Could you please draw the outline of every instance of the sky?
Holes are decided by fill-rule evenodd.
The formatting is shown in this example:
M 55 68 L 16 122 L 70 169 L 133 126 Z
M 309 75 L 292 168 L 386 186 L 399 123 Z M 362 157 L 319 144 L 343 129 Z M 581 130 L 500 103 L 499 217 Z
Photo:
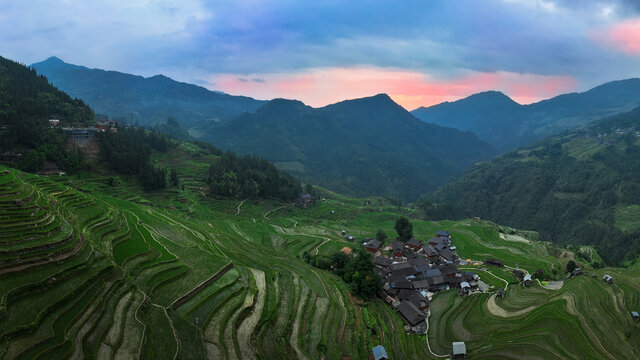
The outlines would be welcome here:
M 531 103 L 566 92 L 583 91 L 608 81 L 640 76 L 640 0 L 399 0 L 395 1 L 331 0 L 314 1 L 268 0 L 101 0 L 85 1 L 63 0 L 0 1 L 0 55 L 28 65 L 55 55 L 69 63 L 148 76 L 160 74 L 215 90 L 262 99 L 283 98 L 298 99 L 315 108 L 347 99 L 386 93 L 407 110 L 462 98 L 481 91 L 499 90 L 521 104 Z

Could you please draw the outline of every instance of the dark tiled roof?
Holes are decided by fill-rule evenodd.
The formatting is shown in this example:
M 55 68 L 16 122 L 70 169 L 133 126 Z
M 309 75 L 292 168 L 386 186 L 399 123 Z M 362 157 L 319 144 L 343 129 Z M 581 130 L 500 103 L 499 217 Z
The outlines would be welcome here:
M 398 310 L 403 317 L 413 326 L 414 326 L 422 322 L 427 316 L 415 305 L 408 301 L 401 301 L 399 307 L 398 305 Z
M 411 263 L 407 262 L 399 262 L 401 263 L 396 263 L 391 265 L 391 269 L 392 271 L 397 270 L 408 268 L 412 268 L 413 266 Z
M 397 289 L 413 289 L 413 283 L 405 280 L 406 281 L 399 281 L 391 283 L 391 287 Z
M 452 264 L 447 264 L 441 267 L 441 271 L 446 274 L 452 274 L 458 272 L 458 267 Z
M 419 274 L 425 274 L 430 270 L 431 270 L 430 266 L 427 264 L 421 264 L 423 265 L 414 266 L 414 270 Z
M 438 256 L 438 252 L 433 246 L 429 245 L 425 248 L 425 253 L 430 257 Z
M 380 242 L 376 239 L 368 239 L 370 240 L 366 240 L 366 246 L 367 248 L 376 249 L 380 247 L 381 246 Z
M 399 306 L 398 309 L 402 316 L 408 321 L 410 325 L 414 326 L 425 320 L 426 317 L 424 313 L 416 307 L 413 303 L 406 301 L 402 301 Z
M 427 280 L 417 280 L 419 281 L 414 281 L 413 284 L 415 289 L 426 289 L 430 287 L 429 281 Z
M 425 257 L 421 256 L 418 256 L 413 258 L 409 261 L 413 266 L 417 266 L 427 264 L 427 260 Z
M 430 270 L 425 273 L 425 276 L 430 277 L 440 276 L 442 275 L 442 271 L 440 269 L 436 268 Z
M 445 239 L 436 237 L 429 239 L 429 244 L 435 245 L 438 244 L 443 244 L 445 243 Z
M 392 260 L 385 257 L 380 256 L 376 256 L 373 261 L 374 263 L 374 264 L 386 267 L 392 264 Z

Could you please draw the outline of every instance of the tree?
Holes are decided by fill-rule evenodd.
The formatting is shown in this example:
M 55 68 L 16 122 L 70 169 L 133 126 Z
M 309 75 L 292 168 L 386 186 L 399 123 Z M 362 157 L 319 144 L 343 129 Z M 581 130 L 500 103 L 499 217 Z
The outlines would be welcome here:
M 308 194 L 312 194 L 314 191 L 312 184 L 308 183 L 304 185 L 304 192 Z
M 376 234 L 376 239 L 380 242 L 383 247 L 388 237 L 385 232 L 380 229 L 379 229 Z
M 575 271 L 576 265 L 576 264 L 574 260 L 569 260 L 569 261 L 566 266 L 566 272 L 569 272 L 567 273 L 573 272 L 574 269 Z
M 178 171 L 174 168 L 173 167 L 170 171 L 170 182 L 172 187 L 178 187 L 179 185 L 179 180 L 177 172 Z
M 405 242 L 409 240 L 413 235 L 413 226 L 406 217 L 402 216 L 396 220 L 395 227 L 399 240 Z

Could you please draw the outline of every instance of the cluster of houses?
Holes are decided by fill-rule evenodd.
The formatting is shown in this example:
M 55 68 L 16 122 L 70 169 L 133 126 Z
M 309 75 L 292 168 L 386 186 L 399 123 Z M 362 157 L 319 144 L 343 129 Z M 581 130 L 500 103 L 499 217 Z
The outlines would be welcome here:
M 375 239 L 367 240 L 362 244 L 365 249 L 375 255 L 373 261 L 384 284 L 382 297 L 400 313 L 406 324 L 406 331 L 420 333 L 426 329 L 426 320 L 430 304 L 430 299 L 435 292 L 459 287 L 461 296 L 468 294 L 478 285 L 479 277 L 473 273 L 460 271 L 456 265 L 460 262 L 459 257 L 456 252 L 456 247 L 451 244 L 451 234 L 446 231 L 439 231 L 426 244 L 414 237 L 405 243 L 397 241 L 382 249 L 380 242 Z M 383 253 L 390 252 L 387 257 Z
M 94 126 L 84 127 L 86 128 L 66 127 L 61 129 L 75 142 L 80 144 L 85 143 L 90 141 L 94 138 L 97 133 L 102 132 L 117 132 L 119 127 L 119 121 L 98 120 Z M 54 119 L 50 119 L 50 126 L 57 126 L 60 120 Z M 53 120 L 58 120 L 54 123 L 52 123 Z

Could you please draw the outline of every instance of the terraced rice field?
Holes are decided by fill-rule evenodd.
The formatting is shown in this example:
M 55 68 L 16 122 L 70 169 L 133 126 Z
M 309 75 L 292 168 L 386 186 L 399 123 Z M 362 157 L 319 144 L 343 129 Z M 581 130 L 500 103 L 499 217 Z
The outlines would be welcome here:
M 639 357 L 640 332 L 628 313 L 640 301 L 639 268 L 590 271 L 598 277 L 581 276 L 566 282 L 560 290 L 549 290 L 536 285 L 525 289 L 505 270 L 476 271 L 492 288 L 489 293 L 462 298 L 452 291 L 435 296 L 428 335 L 406 335 L 403 322 L 394 310 L 378 299 L 364 304 L 351 296 L 345 284 L 331 273 L 308 266 L 300 258 L 303 252 L 329 255 L 345 246 L 357 247 L 359 243 L 346 241 L 340 234 L 345 229 L 359 240 L 374 235 L 379 227 L 392 236 L 394 219 L 401 213 L 411 215 L 410 210 L 391 207 L 378 200 L 366 206 L 359 200 L 333 196 L 303 211 L 287 204 L 209 199 L 193 189 L 142 195 L 130 189 L 109 189 L 101 182 L 47 179 L 0 167 L 0 359 L 55 359 L 60 358 L 147 359 L 320 359 L 368 359 L 372 346 L 383 344 L 393 359 L 425 359 L 450 353 L 451 341 L 465 340 L 471 358 L 569 358 L 630 359 Z M 433 223 L 415 220 L 415 233 L 425 240 L 438 229 L 451 229 L 459 254 L 473 260 L 496 256 L 510 266 L 533 272 L 540 267 L 545 271 L 564 266 L 563 260 L 547 255 L 544 243 L 503 241 L 494 226 L 466 221 Z M 491 293 L 505 282 L 509 284 L 504 300 Z M 605 271 L 617 279 L 612 287 L 599 279 Z

